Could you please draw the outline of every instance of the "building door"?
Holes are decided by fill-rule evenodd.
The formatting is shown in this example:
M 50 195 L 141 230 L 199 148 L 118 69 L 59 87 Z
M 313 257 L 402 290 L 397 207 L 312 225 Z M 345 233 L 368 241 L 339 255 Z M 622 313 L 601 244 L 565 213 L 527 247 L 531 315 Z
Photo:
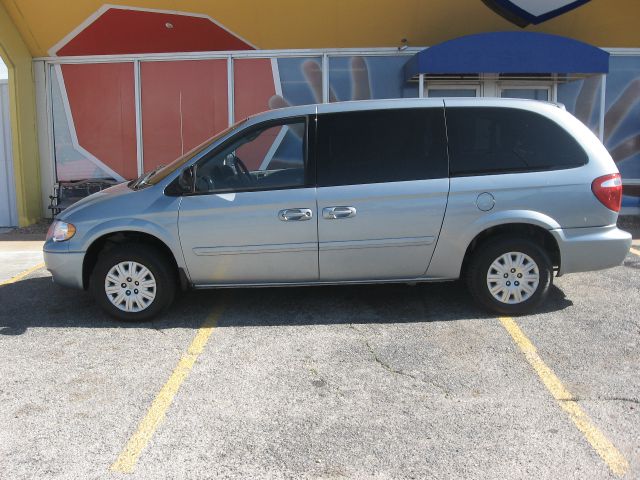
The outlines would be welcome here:
M 0 227 L 18 226 L 15 197 L 15 188 L 13 170 L 13 162 L 9 108 L 8 85 L 6 80 L 0 80 Z
M 444 82 L 440 80 L 432 81 L 425 81 L 424 90 L 424 96 L 432 98 L 437 97 L 495 97 L 528 99 L 544 101 L 556 101 L 553 82 L 538 80 L 518 80 L 504 81 L 493 75 L 484 75 L 478 83 L 465 80 Z

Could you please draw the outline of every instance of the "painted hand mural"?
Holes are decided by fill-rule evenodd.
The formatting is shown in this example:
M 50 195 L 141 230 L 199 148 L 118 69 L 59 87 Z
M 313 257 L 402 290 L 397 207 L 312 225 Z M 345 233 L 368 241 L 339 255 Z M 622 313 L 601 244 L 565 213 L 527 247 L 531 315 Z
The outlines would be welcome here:
M 606 81 L 603 140 L 622 174 L 625 183 L 624 192 L 623 207 L 631 207 L 636 209 L 640 207 L 640 185 L 634 184 L 640 177 L 640 76 L 637 71 L 640 66 L 640 57 L 611 57 L 610 72 L 607 76 Z M 582 121 L 595 132 L 599 134 L 599 127 L 601 96 L 601 79 L 597 76 L 582 81 L 561 85 L 559 89 L 559 100 Z

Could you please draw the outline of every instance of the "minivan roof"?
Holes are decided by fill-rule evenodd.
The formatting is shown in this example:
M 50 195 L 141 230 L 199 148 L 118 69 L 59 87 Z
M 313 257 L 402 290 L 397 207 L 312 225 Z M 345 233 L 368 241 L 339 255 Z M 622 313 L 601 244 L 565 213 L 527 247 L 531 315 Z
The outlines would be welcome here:
M 395 99 L 367 100 L 348 101 L 287 107 L 259 113 L 248 118 L 250 124 L 256 123 L 268 120 L 308 115 L 316 113 L 321 114 L 354 111 L 360 111 L 401 108 L 422 108 L 446 106 L 467 107 L 507 107 L 538 111 L 551 107 L 565 109 L 563 104 L 536 100 L 503 98 L 489 98 L 440 97 L 436 98 L 417 98 Z

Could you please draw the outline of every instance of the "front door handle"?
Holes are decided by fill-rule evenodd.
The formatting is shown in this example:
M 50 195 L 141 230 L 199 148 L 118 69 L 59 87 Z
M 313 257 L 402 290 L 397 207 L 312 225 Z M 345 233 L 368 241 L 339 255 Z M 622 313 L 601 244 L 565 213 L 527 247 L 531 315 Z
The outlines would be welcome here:
M 294 208 L 292 209 L 288 209 L 280 210 L 278 214 L 278 218 L 282 221 L 301 221 L 310 220 L 313 216 L 312 210 L 307 208 Z
M 351 218 L 356 216 L 357 211 L 355 207 L 349 206 L 336 206 L 334 207 L 327 207 L 323 209 L 323 218 L 328 219 L 338 219 Z

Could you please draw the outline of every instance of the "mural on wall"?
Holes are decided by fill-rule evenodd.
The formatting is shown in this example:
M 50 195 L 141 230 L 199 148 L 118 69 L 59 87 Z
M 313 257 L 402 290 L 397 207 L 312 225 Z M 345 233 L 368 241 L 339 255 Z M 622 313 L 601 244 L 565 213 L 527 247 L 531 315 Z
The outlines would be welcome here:
M 130 179 L 138 176 L 135 101 L 135 79 L 133 62 L 52 66 L 52 100 L 54 112 L 54 135 L 57 179 L 63 181 L 96 178 Z M 227 68 L 225 59 L 185 63 L 179 62 L 142 62 L 140 70 L 143 136 L 144 170 L 172 160 L 228 126 Z M 254 46 L 206 16 L 110 6 L 104 6 L 50 50 L 50 54 L 62 56 L 241 50 L 254 50 Z M 256 62 L 247 75 L 257 83 L 272 85 L 257 103 L 267 104 L 270 97 L 275 94 L 274 77 L 270 63 Z M 259 112 L 246 109 L 246 114 Z
M 227 59 L 147 60 L 140 62 L 141 146 L 136 145 L 135 71 L 133 62 L 52 65 L 51 85 L 57 179 L 62 181 L 98 178 L 130 179 L 138 175 L 138 149 L 143 157 L 145 171 L 171 161 L 228 126 L 230 107 L 235 121 L 267 109 L 321 102 L 323 98 L 322 57 L 234 58 L 231 71 L 234 81 L 233 103 L 229 101 Z M 256 47 L 206 16 L 104 6 L 71 34 L 52 49 L 52 54 L 66 55 L 149 53 L 200 51 L 252 50 Z M 604 140 L 626 180 L 640 180 L 640 56 L 611 56 L 610 71 L 606 80 Z M 327 77 L 329 101 L 418 97 L 418 84 L 404 82 L 403 68 L 409 56 L 399 53 L 395 55 L 329 56 Z M 599 135 L 602 79 L 597 76 L 558 84 L 558 100 Z M 640 187 L 625 186 L 624 205 L 638 207 Z M 116 28 L 122 33 L 115 41 L 110 33 Z
M 57 180 L 64 181 L 98 178 L 130 179 L 138 175 L 138 148 L 136 144 L 135 79 L 133 62 L 52 66 L 52 94 L 54 114 L 54 134 Z M 145 61 L 140 63 L 141 114 L 143 169 L 148 170 L 169 162 L 228 126 L 229 122 L 226 59 L 211 60 Z M 64 56 L 202 51 L 250 50 L 256 47 L 204 16 L 105 6 L 85 21 L 82 25 L 51 49 L 51 54 Z M 322 101 L 322 62 L 320 57 L 298 57 L 294 58 L 242 58 L 233 60 L 234 91 L 233 114 L 235 121 L 265 110 Z M 401 73 L 406 56 L 380 57 L 331 57 L 330 64 L 330 100 L 409 97 L 417 97 L 417 85 L 405 85 Z M 111 34 L 115 29 L 121 33 L 115 40 Z
M 612 56 L 610 60 L 610 71 L 606 79 L 603 141 L 626 182 L 640 180 L 640 56 L 626 56 L 622 57 Z M 596 76 L 582 80 L 559 84 L 558 89 L 558 101 L 564 104 L 564 106 L 599 136 L 601 102 L 601 77 Z M 624 188 L 623 207 L 640 208 L 640 186 L 627 183 Z

